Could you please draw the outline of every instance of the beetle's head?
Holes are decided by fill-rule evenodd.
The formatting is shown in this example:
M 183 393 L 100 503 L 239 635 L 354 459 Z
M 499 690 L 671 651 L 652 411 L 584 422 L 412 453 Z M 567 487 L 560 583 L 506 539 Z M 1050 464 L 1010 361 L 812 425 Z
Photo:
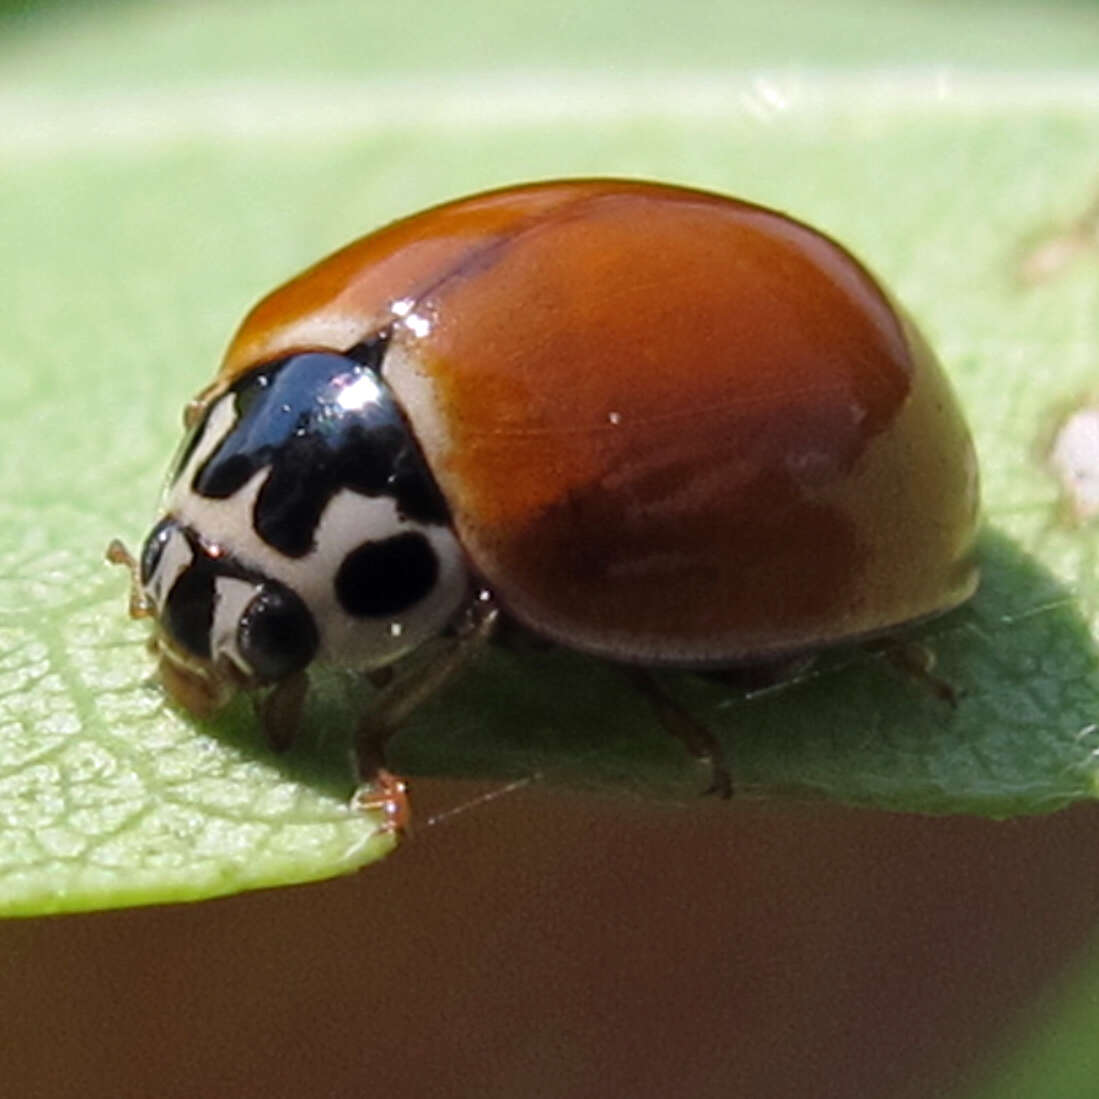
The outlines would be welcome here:
M 187 432 L 165 490 L 164 517 L 152 528 L 136 563 L 118 546 L 112 559 L 129 562 L 134 579 L 133 610 L 156 620 L 155 643 L 166 688 L 188 711 L 212 713 L 236 691 L 280 683 L 316 659 L 367 669 L 390 663 L 445 629 L 470 596 L 470 581 L 464 555 L 451 528 L 449 513 L 401 412 L 379 371 L 386 344 L 381 338 L 352 352 L 304 351 L 260 364 L 189 408 Z
M 204 717 L 222 706 L 237 689 L 252 689 L 276 683 L 305 668 L 317 654 L 318 630 L 309 606 L 287 584 L 249 568 L 171 515 L 158 522 L 146 539 L 137 565 L 142 604 L 157 623 L 152 643 L 159 659 L 160 676 L 170 695 L 187 710 Z

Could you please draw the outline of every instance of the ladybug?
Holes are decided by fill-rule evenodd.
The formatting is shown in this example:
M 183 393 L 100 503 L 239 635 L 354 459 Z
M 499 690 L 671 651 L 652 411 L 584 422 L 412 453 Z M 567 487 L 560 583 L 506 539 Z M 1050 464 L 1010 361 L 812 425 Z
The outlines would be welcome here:
M 161 680 L 173 699 L 199 716 L 213 712 L 236 691 L 260 692 L 263 721 L 276 741 L 293 735 L 313 662 L 351 666 L 381 681 L 398 665 L 356 733 L 361 805 L 384 805 L 394 828 L 404 824 L 403 784 L 385 770 L 380 747 L 393 730 L 505 621 L 536 637 L 626 666 L 666 716 L 672 710 L 647 670 L 664 667 L 710 671 L 775 661 L 881 635 L 958 606 L 976 590 L 977 471 L 972 440 L 944 373 L 911 321 L 861 263 L 829 237 L 774 210 L 715 194 L 655 183 L 597 179 L 534 183 L 467 197 L 393 223 L 337 251 L 261 300 L 243 320 L 212 383 L 186 408 L 186 435 L 172 468 L 160 517 L 136 561 L 116 542 L 108 555 L 133 571 L 132 614 L 153 617 Z

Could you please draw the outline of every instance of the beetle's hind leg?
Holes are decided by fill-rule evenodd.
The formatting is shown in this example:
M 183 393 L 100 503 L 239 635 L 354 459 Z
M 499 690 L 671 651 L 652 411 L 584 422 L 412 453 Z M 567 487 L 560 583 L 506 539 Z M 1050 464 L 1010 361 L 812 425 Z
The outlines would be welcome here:
M 623 669 L 635 689 L 648 701 L 665 731 L 683 743 L 694 756 L 710 767 L 711 783 L 705 792 L 728 800 L 733 794 L 733 781 L 722 746 L 709 728 L 695 718 L 666 691 L 655 674 L 648 668 L 629 666 Z
M 960 701 L 960 692 L 954 685 L 936 672 L 937 659 L 934 650 L 919 641 L 887 637 L 874 641 L 865 643 L 864 647 L 868 652 L 881 655 L 899 672 L 913 682 L 919 685 L 952 709 L 957 709 Z

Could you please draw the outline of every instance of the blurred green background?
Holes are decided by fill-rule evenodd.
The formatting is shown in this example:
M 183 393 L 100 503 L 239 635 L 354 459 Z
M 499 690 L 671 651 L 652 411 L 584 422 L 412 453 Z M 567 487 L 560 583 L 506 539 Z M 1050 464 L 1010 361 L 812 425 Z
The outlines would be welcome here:
M 1069 603 L 1075 618 L 1052 636 L 1090 638 L 1095 615 L 1095 532 L 1063 526 L 1058 488 L 1035 455 L 1059 406 L 1094 391 L 1099 352 L 1099 260 L 1082 217 L 1099 189 L 1099 7 L 1092 3 L 556 3 L 117 3 L 0 4 L 0 224 L 5 302 L 0 314 L 1 515 L 0 730 L 21 755 L 0 780 L 0 867 L 35 863 L 10 837 L 29 832 L 62 868 L 80 864 L 80 817 L 55 828 L 51 800 L 92 775 L 87 827 L 126 829 L 136 815 L 126 755 L 73 744 L 83 714 L 141 728 L 164 790 L 190 789 L 164 813 L 141 804 L 143 872 L 176 877 L 160 894 L 135 884 L 132 899 L 199 896 L 226 890 L 227 858 L 249 886 L 331 873 L 361 861 L 361 825 L 342 816 L 330 766 L 315 800 L 251 756 L 246 714 L 223 745 L 156 714 L 156 695 L 140 689 L 140 631 L 122 632 L 122 580 L 100 566 L 105 538 L 146 523 L 185 399 L 206 380 L 243 308 L 289 273 L 384 220 L 460 193 L 528 178 L 591 173 L 648 176 L 727 191 L 792 210 L 841 237 L 877 269 L 928 327 L 973 414 L 992 517 L 1045 571 L 1016 609 L 1021 622 Z M 472 804 L 499 787 L 425 780 L 415 786 L 421 833 L 394 858 L 352 879 L 199 905 L 0 924 L 0 1064 L 13 1095 L 513 1095 L 1002 1097 L 1097 1096 L 1096 813 L 1091 807 L 1011 823 L 919 817 L 777 802 L 690 806 L 526 790 Z M 988 703 L 988 714 L 1064 726 L 1061 741 L 992 737 L 978 754 L 933 756 L 918 798 L 966 768 L 1003 779 L 1029 750 L 1078 793 L 1092 780 L 1094 667 L 1089 643 L 1045 654 L 1060 671 L 1086 652 L 1077 683 L 1033 659 L 1033 689 Z M 81 895 L 128 899 L 116 879 L 79 881 Z M 196 842 L 217 852 L 203 865 L 171 861 Z M 918 775 L 925 762 L 902 738 L 898 752 Z M 1031 280 L 1037 252 L 1065 256 Z M 778 704 L 766 735 L 780 740 L 787 714 Z M 12 870 L 3 885 L 15 897 L 24 881 Z M 843 766 L 825 743 L 819 767 Z

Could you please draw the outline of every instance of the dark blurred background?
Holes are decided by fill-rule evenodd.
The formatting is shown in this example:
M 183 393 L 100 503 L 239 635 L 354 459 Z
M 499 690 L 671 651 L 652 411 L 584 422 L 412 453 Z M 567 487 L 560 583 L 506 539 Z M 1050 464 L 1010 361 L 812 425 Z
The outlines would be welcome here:
M 6 1095 L 59 1097 L 138 1096 L 485 1096 L 784 1097 L 912 1099 L 967 1093 L 967 1077 L 1041 1028 L 1068 972 L 1081 963 L 1099 908 L 1099 880 L 1093 870 L 1099 815 L 1090 809 L 1000 824 L 967 819 L 930 819 L 827 807 L 750 803 L 685 810 L 527 789 L 426 827 L 393 858 L 350 879 L 193 905 L 0 924 L 0 1052 Z M 478 792 L 460 785 L 422 781 L 416 787 L 421 820 L 455 807 Z M 1093 1043 L 1078 1050 L 1082 1068 L 1096 1063 Z

